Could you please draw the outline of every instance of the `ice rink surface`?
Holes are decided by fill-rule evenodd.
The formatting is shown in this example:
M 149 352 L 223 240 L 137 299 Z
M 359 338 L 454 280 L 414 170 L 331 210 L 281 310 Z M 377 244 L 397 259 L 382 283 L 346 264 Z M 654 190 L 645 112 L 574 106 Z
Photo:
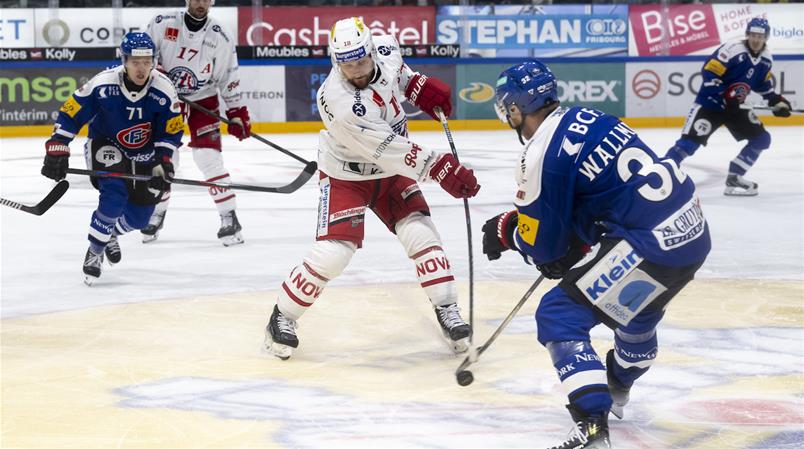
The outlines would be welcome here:
M 473 368 L 476 382 L 465 389 L 456 385 L 453 373 L 460 361 L 440 338 L 430 304 L 416 282 L 414 267 L 396 240 L 373 215 L 367 214 L 366 241 L 342 276 L 332 282 L 299 324 L 300 348 L 287 363 L 258 352 L 262 334 L 281 282 L 306 253 L 314 238 L 318 189 L 313 180 L 292 195 L 238 192 L 238 211 L 246 244 L 224 249 L 215 237 L 220 221 L 205 189 L 177 185 L 159 241 L 143 246 L 138 233 L 122 237 L 123 260 L 89 288 L 82 284 L 81 264 L 87 246 L 86 233 L 98 196 L 85 177 L 70 175 L 71 189 L 41 218 L 3 206 L 1 218 L 2 410 L 1 447 L 116 447 L 447 448 L 539 448 L 559 443 L 572 425 L 548 353 L 536 341 L 533 314 L 540 296 L 554 283 L 546 281 L 502 335 Z M 741 147 L 722 129 L 683 168 L 696 182 L 713 238 L 713 250 L 695 281 L 672 302 L 659 329 L 660 354 L 656 365 L 635 385 L 625 419 L 610 421 L 614 448 L 803 448 L 804 440 L 804 129 L 800 127 L 769 128 L 774 141 L 747 176 L 760 184 L 758 197 L 738 198 L 722 196 L 727 165 Z M 474 236 L 476 344 L 485 341 L 539 274 L 512 253 L 491 264 L 482 256 L 480 227 L 486 219 L 513 206 L 513 174 L 520 147 L 513 132 L 454 132 L 461 160 L 474 168 L 483 189 L 470 201 Z M 0 140 L 1 197 L 28 204 L 37 203 L 54 184 L 40 175 L 44 138 Z M 241 142 L 225 136 L 223 157 L 235 183 L 280 184 L 292 180 L 303 167 L 300 163 L 253 140 Z M 462 204 L 433 184 L 422 185 L 459 283 L 464 314 L 468 316 L 466 231 Z M 264 136 L 308 159 L 315 159 L 316 134 Z M 678 138 L 678 129 L 636 129 L 641 137 L 661 154 Z M 444 133 L 420 132 L 411 135 L 420 144 L 448 152 Z M 601 356 L 613 345 L 611 331 L 598 327 L 592 335 Z M 189 153 L 183 150 L 178 177 L 201 179 Z M 81 137 L 72 146 L 71 167 L 84 168 Z

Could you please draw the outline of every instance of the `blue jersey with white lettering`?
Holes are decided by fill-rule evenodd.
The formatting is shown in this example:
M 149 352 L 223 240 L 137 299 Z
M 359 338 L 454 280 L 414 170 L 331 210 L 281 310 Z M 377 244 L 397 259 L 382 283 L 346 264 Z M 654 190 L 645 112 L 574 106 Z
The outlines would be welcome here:
M 74 138 L 83 125 L 89 123 L 89 139 L 103 137 L 114 143 L 130 159 L 145 162 L 152 159 L 154 154 L 171 156 L 181 144 L 184 126 L 175 89 L 167 77 L 153 69 L 146 86 L 138 92 L 130 92 L 123 81 L 124 67 L 120 66 L 99 73 L 74 93 L 60 108 L 53 136 L 69 143 Z
M 737 97 L 741 104 L 752 90 L 768 100 L 775 95 L 771 81 L 772 55 L 766 46 L 758 55 L 753 56 L 747 46 L 746 41 L 742 40 L 723 44 L 706 61 L 701 71 L 702 77 L 702 85 L 696 97 L 696 103 L 708 109 L 725 110 L 724 98 Z
M 710 250 L 709 231 L 692 181 L 671 159 L 661 159 L 625 124 L 615 117 L 597 110 L 580 107 L 565 108 L 559 107 L 548 116 L 524 147 L 517 173 L 518 190 L 515 203 L 519 213 L 515 245 L 528 263 L 541 265 L 565 256 L 573 233 L 589 244 L 595 244 L 602 235 L 624 238 L 645 259 L 658 264 L 670 266 L 683 266 L 702 261 Z

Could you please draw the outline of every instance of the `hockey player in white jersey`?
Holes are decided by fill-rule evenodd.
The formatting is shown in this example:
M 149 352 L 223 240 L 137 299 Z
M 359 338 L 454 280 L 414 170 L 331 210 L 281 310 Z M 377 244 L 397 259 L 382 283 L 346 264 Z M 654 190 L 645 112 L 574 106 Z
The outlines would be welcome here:
M 221 23 L 208 15 L 212 0 L 187 0 L 187 10 L 182 12 L 160 15 L 153 18 L 147 26 L 147 32 L 157 45 L 159 62 L 174 84 L 179 94 L 209 110 L 219 111 L 218 92 L 226 105 L 225 115 L 236 125 L 230 125 L 227 132 L 242 141 L 250 135 L 250 119 L 247 107 L 242 103 L 235 39 L 223 27 Z M 219 183 L 230 182 L 230 175 L 223 162 L 219 119 L 183 105 L 191 135 L 189 146 L 192 150 L 193 159 L 207 181 Z M 209 193 L 221 217 L 221 226 L 217 235 L 225 247 L 243 242 L 240 225 L 236 213 L 236 197 L 233 191 L 210 186 Z M 167 195 L 156 209 L 147 227 L 142 230 L 144 244 L 156 240 L 159 230 L 163 227 L 169 199 Z M 178 166 L 178 151 L 173 162 Z
M 399 239 L 415 266 L 418 280 L 434 307 L 437 320 L 446 338 L 456 353 L 467 350 L 472 328 L 460 317 L 454 277 L 427 204 L 416 182 L 434 181 L 455 198 L 473 197 L 480 188 L 472 171 L 459 164 L 451 153 L 440 154 L 408 140 L 406 115 L 400 103 L 405 99 L 436 119 L 436 108 L 441 108 L 448 116 L 452 108 L 450 87 L 438 79 L 415 72 L 404 64 L 396 40 L 386 35 L 372 37 L 370 29 L 357 17 L 339 20 L 331 29 L 329 46 L 333 67 L 317 94 L 317 107 L 327 130 L 321 131 L 319 144 L 320 196 L 316 242 L 301 264 L 294 267 L 282 285 L 266 331 L 265 350 L 285 360 L 299 343 L 295 330 L 297 321 L 315 302 L 328 282 L 341 274 L 362 242 L 364 235 L 364 215 L 367 208 L 372 210 Z

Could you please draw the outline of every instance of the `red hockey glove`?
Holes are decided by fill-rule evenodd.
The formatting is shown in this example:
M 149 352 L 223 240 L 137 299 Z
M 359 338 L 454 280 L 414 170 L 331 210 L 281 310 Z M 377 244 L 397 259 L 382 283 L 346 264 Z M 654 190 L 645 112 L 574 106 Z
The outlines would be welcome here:
M 518 211 L 510 211 L 498 215 L 486 221 L 482 228 L 483 236 L 483 253 L 487 255 L 488 260 L 495 260 L 500 258 L 501 253 L 511 248 L 513 243 L 514 233 L 518 224 Z
M 249 114 L 247 109 L 244 105 L 238 108 L 233 108 L 226 111 L 227 118 L 232 122 L 228 127 L 228 133 L 242 141 L 250 136 L 251 132 L 251 127 Z
M 431 169 L 429 174 L 432 179 L 438 182 L 443 189 L 456 198 L 469 198 L 474 196 L 478 193 L 480 186 L 477 182 L 472 170 L 461 165 L 452 154 L 447 153 L 442 155 Z
M 69 166 L 69 159 L 70 153 L 69 146 L 64 142 L 52 137 L 45 143 L 46 155 L 43 162 L 43 166 L 41 170 L 41 174 L 48 178 L 58 181 L 65 178 L 67 174 L 67 170 Z
M 439 106 L 447 118 L 452 113 L 451 91 L 450 86 L 437 78 L 420 74 L 416 74 L 410 79 L 406 90 L 405 95 L 409 101 L 437 121 L 441 120 L 434 110 Z

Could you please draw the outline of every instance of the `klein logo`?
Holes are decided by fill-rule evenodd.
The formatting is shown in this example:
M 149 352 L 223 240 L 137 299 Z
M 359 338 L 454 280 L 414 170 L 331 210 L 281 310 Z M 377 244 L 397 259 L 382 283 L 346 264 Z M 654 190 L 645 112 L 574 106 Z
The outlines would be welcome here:
M 639 72 L 632 78 L 632 90 L 638 97 L 646 100 L 654 98 L 659 92 L 661 88 L 661 81 L 659 75 L 654 71 L 646 69 Z
M 619 293 L 618 300 L 619 304 L 628 308 L 631 312 L 636 312 L 644 301 L 656 290 L 656 286 L 646 281 L 638 280 L 625 285 Z
M 150 123 L 142 123 L 120 131 L 116 135 L 117 140 L 127 149 L 138 149 L 146 145 L 149 141 L 152 133 Z
M 469 87 L 464 88 L 459 91 L 459 97 L 463 100 L 469 103 L 484 103 L 493 99 L 495 95 L 494 89 L 488 84 L 480 82 L 472 82 Z

